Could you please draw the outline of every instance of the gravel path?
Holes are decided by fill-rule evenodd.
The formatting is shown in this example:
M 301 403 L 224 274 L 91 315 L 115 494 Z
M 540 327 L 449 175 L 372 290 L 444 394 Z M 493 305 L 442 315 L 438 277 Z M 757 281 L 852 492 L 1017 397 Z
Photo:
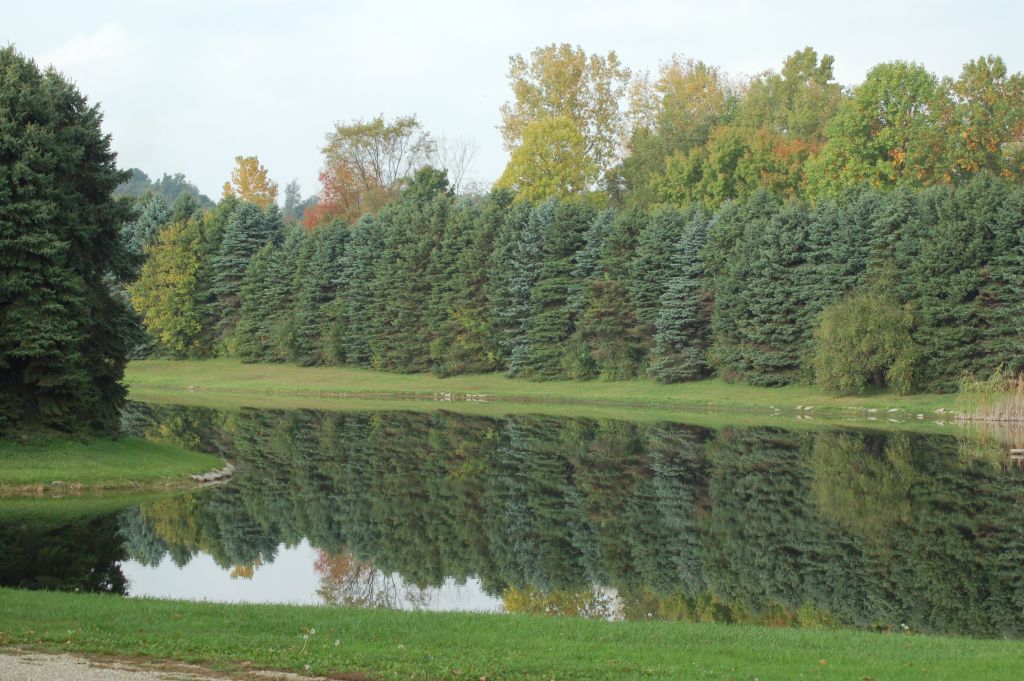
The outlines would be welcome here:
M 250 672 L 243 676 L 227 677 L 215 674 L 198 667 L 173 663 L 165 665 L 136 665 L 123 662 L 90 659 L 66 654 L 32 653 L 0 648 L 0 681 L 237 681 L 241 678 L 260 679 L 264 681 L 307 678 L 285 673 Z

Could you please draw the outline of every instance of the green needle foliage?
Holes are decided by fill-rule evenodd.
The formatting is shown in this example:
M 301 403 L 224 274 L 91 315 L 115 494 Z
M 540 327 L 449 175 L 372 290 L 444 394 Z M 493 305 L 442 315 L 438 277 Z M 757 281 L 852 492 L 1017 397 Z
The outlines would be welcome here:
M 0 432 L 18 428 L 48 427 L 69 431 L 111 432 L 117 429 L 118 410 L 126 394 L 121 382 L 127 350 L 121 327 L 127 324 L 127 310 L 113 296 L 105 278 L 120 261 L 119 225 L 127 216 L 124 205 L 112 200 L 112 192 L 127 176 L 116 168 L 110 137 L 101 131 L 102 115 L 96 105 L 91 105 L 73 84 L 52 68 L 45 71 L 10 47 L 0 49 Z

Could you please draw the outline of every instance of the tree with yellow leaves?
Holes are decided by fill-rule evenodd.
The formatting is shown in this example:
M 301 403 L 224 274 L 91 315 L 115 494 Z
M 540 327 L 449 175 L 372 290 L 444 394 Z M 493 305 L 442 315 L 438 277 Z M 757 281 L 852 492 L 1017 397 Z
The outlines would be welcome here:
M 599 166 L 586 154 L 586 141 L 572 121 L 566 117 L 559 116 L 530 122 L 524 129 L 521 144 L 512 151 L 511 158 L 503 174 L 496 183 L 495 188 L 509 188 L 517 192 L 517 200 L 538 203 L 550 198 L 564 198 L 585 192 L 598 178 Z
M 275 203 L 278 191 L 277 183 L 270 180 L 267 176 L 267 169 L 261 165 L 256 156 L 235 156 L 236 165 L 232 172 L 231 181 L 224 183 L 223 198 L 235 196 L 243 201 L 249 202 L 263 208 Z
M 502 123 L 500 129 L 507 150 L 513 152 L 526 143 L 527 131 L 532 124 L 560 119 L 556 126 L 563 127 L 567 120 L 582 140 L 587 162 L 594 164 L 600 173 L 607 171 L 619 160 L 621 142 L 625 128 L 625 119 L 618 102 L 626 96 L 631 71 L 622 65 L 613 50 L 606 55 L 589 55 L 578 46 L 552 44 L 534 49 L 527 59 L 518 54 L 510 58 L 508 78 L 515 98 L 501 106 Z

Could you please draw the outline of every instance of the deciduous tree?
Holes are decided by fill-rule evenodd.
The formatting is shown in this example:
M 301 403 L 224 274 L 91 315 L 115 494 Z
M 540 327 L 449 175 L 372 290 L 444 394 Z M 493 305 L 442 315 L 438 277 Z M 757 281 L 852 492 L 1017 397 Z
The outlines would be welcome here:
M 231 180 L 224 184 L 223 197 L 233 196 L 262 208 L 275 204 L 278 192 L 278 185 L 267 177 L 268 170 L 263 167 L 255 156 L 235 156 L 236 165 L 232 172 Z
M 621 64 L 614 50 L 605 55 L 587 55 L 582 48 L 565 44 L 537 47 L 527 58 L 517 54 L 510 58 L 508 78 L 515 98 L 501 106 L 502 123 L 501 130 L 506 147 L 510 152 L 525 143 L 528 125 L 549 119 L 559 118 L 567 120 L 582 140 L 582 149 L 599 173 L 607 171 L 618 161 L 625 123 L 624 115 L 618 104 L 625 96 L 631 72 Z

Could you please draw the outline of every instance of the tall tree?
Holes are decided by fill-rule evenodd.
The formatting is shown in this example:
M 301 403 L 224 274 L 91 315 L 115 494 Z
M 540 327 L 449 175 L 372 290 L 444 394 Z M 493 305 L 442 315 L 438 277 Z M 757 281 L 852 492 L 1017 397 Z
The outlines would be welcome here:
M 301 190 L 298 181 L 294 179 L 285 186 L 285 198 L 282 213 L 284 220 L 288 222 L 300 220 L 299 209 L 302 203 Z
M 335 298 L 339 289 L 343 258 L 348 232 L 343 222 L 337 221 L 317 229 L 307 237 L 304 246 L 308 254 L 301 258 L 293 276 L 294 301 L 291 312 L 290 328 L 287 340 L 288 359 L 300 365 L 323 364 L 326 358 L 322 347 L 327 323 L 322 309 Z
M 614 50 L 606 55 L 588 55 L 578 46 L 552 44 L 537 48 L 526 58 L 518 54 L 510 58 L 508 77 L 514 98 L 501 107 L 502 123 L 501 130 L 506 149 L 511 151 L 524 143 L 527 127 L 532 123 L 554 118 L 569 120 L 583 141 L 582 150 L 601 174 L 618 162 L 625 119 L 618 102 L 624 98 L 631 72 L 621 64 Z
M 946 110 L 939 112 L 949 145 L 951 157 L 947 162 L 947 171 L 951 178 L 986 170 L 994 174 L 1019 181 L 1024 177 L 1024 73 L 1009 74 L 1003 59 L 996 56 L 988 56 L 966 63 L 957 81 L 945 80 L 942 86 L 952 93 Z
M 542 250 L 547 227 L 553 218 L 555 201 L 548 201 L 534 209 L 523 203 L 515 204 L 499 228 L 488 264 L 490 275 L 485 289 L 490 322 L 502 361 L 511 376 L 522 372 L 529 346 L 527 335 L 532 316 L 530 301 L 531 291 L 537 279 L 542 262 Z
M 125 206 L 112 200 L 112 192 L 128 175 L 117 169 L 109 135 L 102 133 L 102 114 L 74 85 L 52 68 L 45 71 L 10 47 L 0 49 L 0 211 L 0 431 L 8 432 L 13 427 L 49 427 L 66 430 L 116 431 L 125 390 L 121 382 L 127 351 L 118 326 L 126 310 L 112 295 L 105 278 L 119 259 L 118 227 L 127 217 Z
M 572 121 L 564 116 L 529 122 L 524 128 L 521 144 L 513 149 L 510 161 L 495 186 L 499 188 L 509 188 L 516 192 L 519 200 L 536 203 L 555 198 L 566 198 L 585 191 L 597 180 L 599 168 L 586 152 L 586 141 Z
M 275 205 L 262 209 L 250 202 L 243 202 L 234 209 L 227 220 L 216 254 L 212 257 L 213 289 L 217 297 L 218 335 L 220 342 L 230 344 L 233 340 L 234 328 L 237 321 L 241 302 L 239 296 L 247 267 L 251 258 L 267 243 L 280 243 L 284 226 L 279 211 Z M 230 346 L 222 349 L 232 355 Z
M 444 229 L 451 208 L 452 198 L 444 172 L 426 166 L 418 171 L 399 201 L 388 208 L 380 216 L 385 225 L 385 257 L 378 259 L 374 279 L 375 295 L 382 303 L 380 316 L 381 332 L 370 341 L 374 351 L 373 363 L 377 367 L 406 372 L 430 369 L 429 330 L 427 317 L 430 294 L 429 268 L 433 251 L 442 241 Z
M 626 193 L 619 198 L 635 205 L 644 205 L 667 200 L 652 188 L 652 180 L 661 175 L 667 158 L 686 159 L 705 145 L 714 130 L 728 121 L 735 109 L 736 93 L 721 70 L 701 62 L 676 56 L 661 66 L 658 79 L 652 82 L 646 73 L 634 80 L 631 90 L 631 108 L 629 114 L 632 124 L 628 145 L 629 154 L 617 170 L 613 190 Z
M 584 235 L 595 216 L 593 209 L 578 201 L 562 201 L 555 204 L 552 217 L 543 234 L 542 260 L 536 280 L 530 291 L 530 323 L 527 329 L 527 348 L 523 371 L 526 376 L 548 380 L 564 376 L 566 363 L 564 343 L 574 332 L 575 320 L 568 305 L 576 255 L 583 243 Z
M 200 297 L 200 273 L 203 267 L 202 256 L 203 251 L 201 222 L 194 219 L 170 224 L 160 231 L 137 280 L 129 289 L 132 305 L 142 318 L 145 328 L 158 343 L 160 349 L 175 357 L 199 357 L 204 351 L 202 316 Z
M 713 306 L 709 280 L 705 277 L 702 253 L 707 242 L 707 234 L 710 218 L 707 212 L 694 208 L 686 217 L 686 225 L 680 238 L 674 245 L 669 266 L 670 275 L 661 298 L 655 326 L 654 343 L 650 372 L 659 382 L 668 383 L 703 378 L 709 371 L 707 354 L 710 332 L 711 311 Z
M 854 89 L 853 96 L 843 102 L 825 129 L 828 140 L 819 155 L 807 162 L 808 189 L 812 196 L 835 195 L 859 183 L 869 183 L 877 187 L 908 186 L 927 186 L 941 179 L 942 140 L 934 118 L 935 112 L 943 107 L 946 96 L 941 90 L 937 78 L 918 63 L 893 62 L 876 66 L 870 70 L 864 82 Z
M 277 183 L 269 179 L 267 169 L 263 167 L 255 156 L 235 156 L 235 167 L 232 171 L 231 180 L 224 184 L 223 197 L 233 196 L 262 208 L 268 207 L 276 202 L 278 191 Z
M 368 121 L 357 120 L 347 124 L 336 123 L 333 130 L 326 135 L 326 143 L 322 150 L 325 163 L 320 177 L 325 189 L 315 216 L 319 221 L 327 221 L 333 217 L 339 217 L 351 223 L 364 214 L 376 212 L 397 197 L 404 183 L 412 177 L 417 170 L 427 164 L 437 149 L 434 141 L 415 116 L 401 116 L 389 121 L 381 115 Z
M 809 217 L 807 207 L 798 201 L 784 205 L 767 191 L 760 190 L 742 204 L 729 203 L 719 214 L 710 230 L 706 266 L 713 273 L 715 302 L 712 323 L 713 344 L 711 354 L 715 367 L 724 378 L 760 385 L 780 385 L 800 380 L 809 353 L 814 311 L 807 305 L 809 282 L 813 280 L 814 268 L 809 259 Z

